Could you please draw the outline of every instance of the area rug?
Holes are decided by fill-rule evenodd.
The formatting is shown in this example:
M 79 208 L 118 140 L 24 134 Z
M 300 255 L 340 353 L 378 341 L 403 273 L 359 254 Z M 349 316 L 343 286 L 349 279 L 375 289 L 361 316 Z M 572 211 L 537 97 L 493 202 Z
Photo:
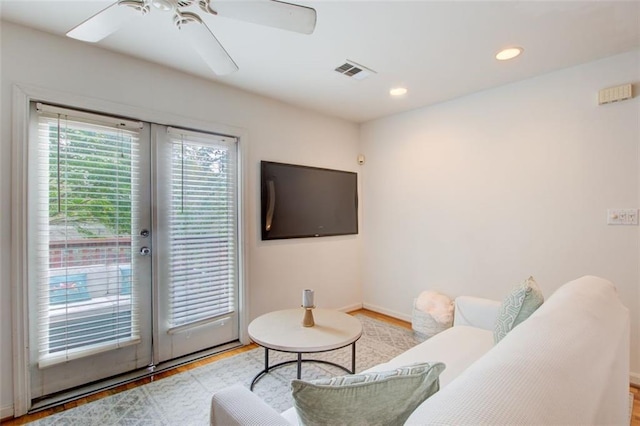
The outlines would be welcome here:
M 255 374 L 264 368 L 264 349 L 258 348 L 200 367 L 49 416 L 31 423 L 37 425 L 208 425 L 211 395 L 216 391 L 239 382 L 248 388 Z M 361 315 L 356 315 L 363 325 L 363 335 L 356 345 L 356 371 L 359 372 L 386 361 L 405 351 L 418 343 L 411 330 Z M 265 376 L 255 385 L 254 392 L 277 411 L 281 412 L 293 406 L 288 383 L 296 376 L 296 365 L 292 364 L 274 370 Z M 325 364 L 305 363 L 302 367 L 302 378 L 308 380 L 345 374 L 342 370 Z M 309 356 L 351 367 L 351 346 L 339 350 Z M 296 355 L 270 351 L 270 364 L 292 359 Z

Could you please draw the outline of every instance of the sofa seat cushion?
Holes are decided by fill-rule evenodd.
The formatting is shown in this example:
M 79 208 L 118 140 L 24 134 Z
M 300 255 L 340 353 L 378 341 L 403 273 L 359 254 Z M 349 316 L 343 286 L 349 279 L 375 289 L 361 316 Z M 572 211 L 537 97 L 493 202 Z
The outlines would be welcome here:
M 467 326 L 455 326 L 436 335 L 399 355 L 386 363 L 380 364 L 363 372 L 363 373 L 388 371 L 415 363 L 430 362 L 442 362 L 446 367 L 439 377 L 441 389 L 454 379 L 471 364 L 487 352 L 494 346 L 493 331 Z M 295 408 L 292 407 L 281 414 L 290 423 L 294 425 L 299 424 Z
M 436 335 L 399 355 L 388 362 L 374 366 L 365 372 L 383 371 L 418 362 L 443 362 L 446 367 L 440 376 L 440 388 L 444 387 L 475 361 L 487 352 L 494 346 L 493 335 L 491 331 L 469 326 L 455 326 Z

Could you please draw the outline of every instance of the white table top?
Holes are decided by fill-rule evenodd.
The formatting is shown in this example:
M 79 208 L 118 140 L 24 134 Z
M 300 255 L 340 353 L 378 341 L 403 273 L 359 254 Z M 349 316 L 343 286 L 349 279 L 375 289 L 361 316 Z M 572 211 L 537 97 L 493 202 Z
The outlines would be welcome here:
M 267 313 L 255 319 L 249 324 L 248 331 L 249 335 L 254 342 L 269 349 L 291 352 L 299 352 L 304 353 L 328 351 L 346 346 L 358 340 L 362 334 L 362 325 L 357 318 L 339 311 L 320 309 L 313 309 L 313 313 L 315 325 L 311 327 L 303 327 L 302 322 L 304 314 L 304 308 L 298 308 Z

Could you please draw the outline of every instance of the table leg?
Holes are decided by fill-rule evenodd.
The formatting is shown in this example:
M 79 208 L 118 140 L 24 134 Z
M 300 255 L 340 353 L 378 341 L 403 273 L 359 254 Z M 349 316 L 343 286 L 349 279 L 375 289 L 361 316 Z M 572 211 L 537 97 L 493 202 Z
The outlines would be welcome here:
M 356 370 L 356 343 L 355 340 L 352 344 L 352 369 L 351 374 L 355 374 Z
M 250 386 L 250 390 L 253 390 L 255 384 L 270 371 L 283 366 L 295 363 L 297 364 L 297 379 L 301 379 L 302 362 L 307 362 L 320 363 L 333 366 L 341 369 L 350 374 L 355 374 L 356 370 L 356 341 L 351 344 L 352 348 L 352 354 L 351 371 L 345 366 L 328 361 L 316 359 L 302 359 L 302 352 L 296 352 L 297 356 L 296 359 L 280 362 L 270 366 L 269 363 L 269 349 L 265 347 L 265 369 L 257 374 L 253 379 Z

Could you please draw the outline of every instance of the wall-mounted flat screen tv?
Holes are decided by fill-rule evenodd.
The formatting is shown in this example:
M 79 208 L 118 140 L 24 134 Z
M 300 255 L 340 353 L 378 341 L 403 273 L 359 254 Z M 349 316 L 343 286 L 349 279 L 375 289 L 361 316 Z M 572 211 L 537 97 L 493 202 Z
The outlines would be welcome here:
M 329 236 L 358 234 L 358 206 L 357 173 L 344 171 L 273 162 L 261 161 L 261 230 L 262 240 Z

